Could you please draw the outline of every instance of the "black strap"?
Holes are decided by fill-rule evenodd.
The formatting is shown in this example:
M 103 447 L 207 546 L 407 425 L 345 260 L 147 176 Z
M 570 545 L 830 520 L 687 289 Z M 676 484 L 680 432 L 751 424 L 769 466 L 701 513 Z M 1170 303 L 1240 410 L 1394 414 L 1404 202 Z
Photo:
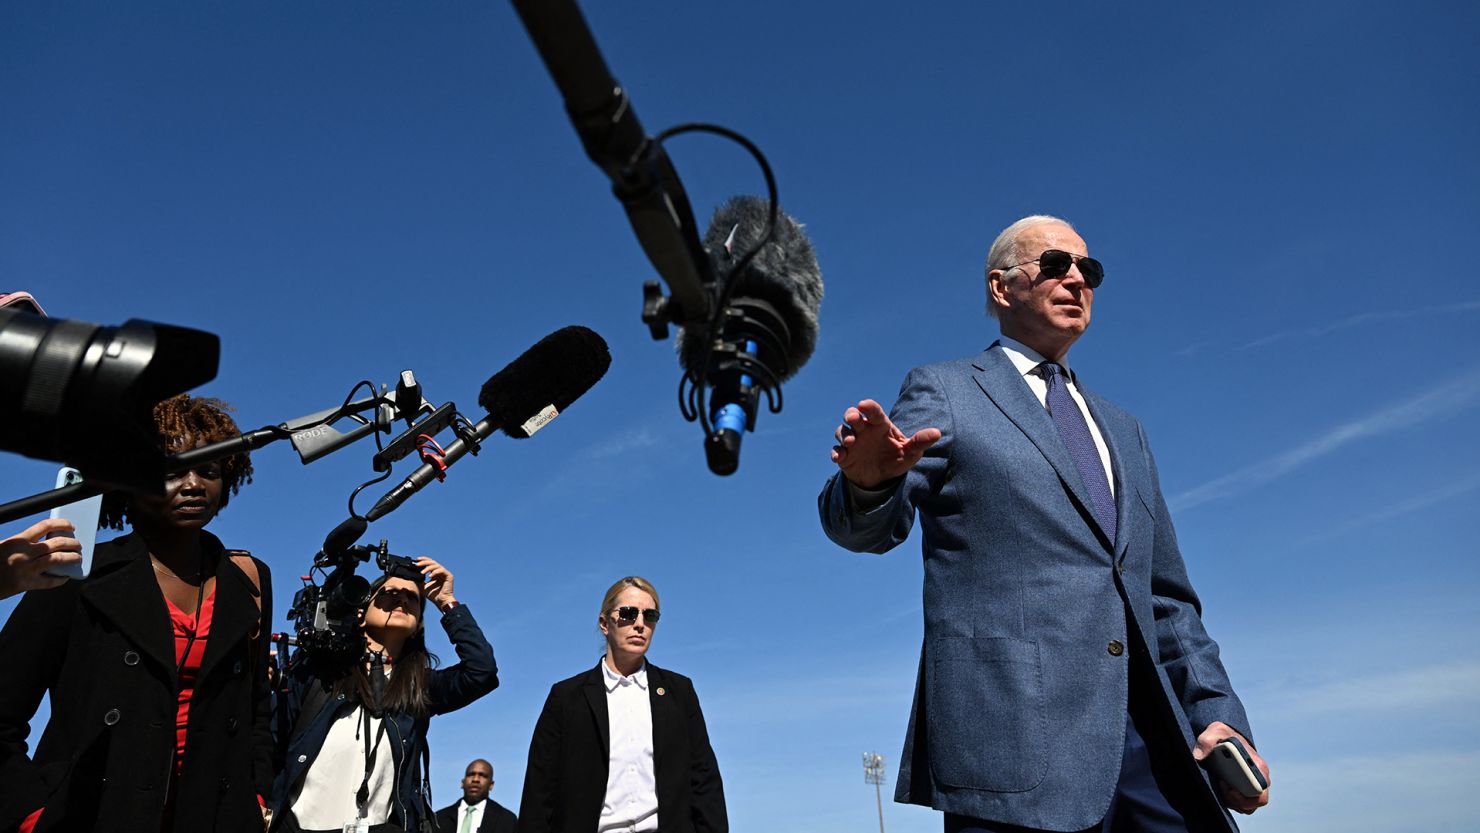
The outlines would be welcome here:
M 372 709 L 377 716 L 383 714 L 384 695 L 387 683 L 387 679 L 385 671 L 384 654 L 378 650 L 370 654 L 370 667 L 368 673 L 368 681 L 372 702 L 366 706 Z
M 177 664 L 176 683 L 178 689 L 183 670 L 198 634 L 200 619 L 200 610 L 203 605 L 205 577 L 200 574 L 199 579 L 197 598 L 197 604 L 194 614 L 194 621 L 191 632 L 188 636 L 185 649 Z
M 430 754 L 428 737 L 423 736 L 421 742 L 423 777 L 423 805 L 422 818 L 419 826 L 421 833 L 434 833 L 440 826 L 432 809 L 432 798 L 429 771 L 429 764 Z
M 362 724 L 364 728 L 365 758 L 365 772 L 360 786 L 356 793 L 356 800 L 361 819 L 365 816 L 369 798 L 369 789 L 368 785 L 374 766 L 378 751 L 379 743 L 386 733 L 386 717 L 381 717 L 373 745 L 370 740 L 370 712 L 367 707 L 361 706 Z

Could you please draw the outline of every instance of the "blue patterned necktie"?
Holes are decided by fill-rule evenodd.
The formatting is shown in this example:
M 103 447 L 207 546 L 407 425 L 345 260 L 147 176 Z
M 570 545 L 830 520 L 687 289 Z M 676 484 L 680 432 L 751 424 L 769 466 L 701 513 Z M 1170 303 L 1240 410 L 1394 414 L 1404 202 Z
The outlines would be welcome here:
M 1089 492 L 1096 515 L 1111 541 L 1116 539 L 1116 512 L 1105 470 L 1085 417 L 1068 391 L 1063 369 L 1057 363 L 1045 362 L 1038 366 L 1047 383 L 1047 407 L 1054 423 Z

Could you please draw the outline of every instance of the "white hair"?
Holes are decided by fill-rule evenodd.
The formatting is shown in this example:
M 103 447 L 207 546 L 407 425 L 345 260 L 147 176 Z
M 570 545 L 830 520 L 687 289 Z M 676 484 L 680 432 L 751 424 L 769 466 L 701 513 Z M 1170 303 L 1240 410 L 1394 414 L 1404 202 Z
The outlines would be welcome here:
M 994 270 L 1005 270 L 1023 262 L 1024 253 L 1019 250 L 1018 243 L 1021 234 L 1029 228 L 1044 225 L 1061 225 L 1073 230 L 1073 225 L 1066 220 L 1054 216 L 1040 214 L 1027 216 L 1016 221 L 1004 229 L 990 246 L 985 265 L 985 272 L 987 276 L 987 296 L 986 311 L 991 318 L 999 318 L 997 306 L 993 301 L 990 289 L 990 272 Z

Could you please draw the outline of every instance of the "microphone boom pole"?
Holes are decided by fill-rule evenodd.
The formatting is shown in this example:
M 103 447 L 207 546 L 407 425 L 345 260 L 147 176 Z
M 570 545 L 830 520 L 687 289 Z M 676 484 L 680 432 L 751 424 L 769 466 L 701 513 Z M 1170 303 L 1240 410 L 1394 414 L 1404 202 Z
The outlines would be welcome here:
M 662 146 L 646 134 L 625 91 L 613 77 L 575 0 L 513 0 L 514 6 L 564 100 L 568 114 L 589 157 L 606 174 L 649 261 L 668 286 L 672 297 L 650 304 L 654 321 L 644 317 L 658 340 L 666 337 L 666 322 L 682 326 L 700 326 L 712 316 L 716 279 L 700 240 L 697 222 L 675 168 Z

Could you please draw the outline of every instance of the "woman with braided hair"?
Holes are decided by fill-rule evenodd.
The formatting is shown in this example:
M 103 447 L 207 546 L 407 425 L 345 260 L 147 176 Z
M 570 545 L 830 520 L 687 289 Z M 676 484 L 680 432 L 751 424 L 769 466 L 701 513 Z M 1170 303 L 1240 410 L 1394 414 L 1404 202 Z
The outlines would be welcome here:
M 265 828 L 261 802 L 272 780 L 266 623 L 271 622 L 269 573 L 265 565 L 244 552 L 230 550 L 204 529 L 253 473 L 246 453 L 166 476 L 161 495 L 105 495 L 100 525 L 132 532 L 96 547 L 90 576 L 59 588 L 28 593 L 0 633 L 0 662 L 7 679 L 0 691 L 0 831 L 233 831 L 257 833 Z M 180 395 L 159 403 L 153 410 L 159 445 L 165 453 L 180 452 L 239 435 L 223 401 Z M 51 716 L 33 756 L 26 755 L 29 724 L 43 695 L 50 694 Z

